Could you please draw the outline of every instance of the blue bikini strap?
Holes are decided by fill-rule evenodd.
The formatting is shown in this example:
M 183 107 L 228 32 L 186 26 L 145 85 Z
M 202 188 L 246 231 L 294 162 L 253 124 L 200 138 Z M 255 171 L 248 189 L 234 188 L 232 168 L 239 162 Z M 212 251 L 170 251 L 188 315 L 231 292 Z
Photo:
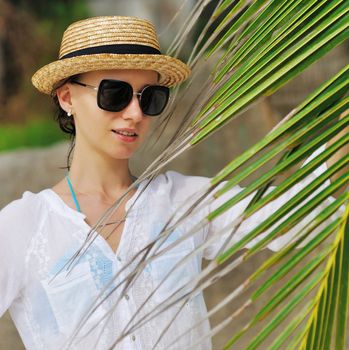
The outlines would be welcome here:
M 81 212 L 80 206 L 76 197 L 75 193 L 73 189 L 69 175 L 69 173 L 66 174 L 66 179 L 72 196 L 76 206 L 78 212 Z M 137 180 L 137 177 L 131 175 L 133 182 Z
M 70 189 L 71 194 L 75 203 L 76 207 L 79 213 L 80 212 L 81 212 L 80 206 L 76 197 L 75 193 L 73 189 L 69 175 L 69 173 L 67 173 L 66 176 L 67 182 Z

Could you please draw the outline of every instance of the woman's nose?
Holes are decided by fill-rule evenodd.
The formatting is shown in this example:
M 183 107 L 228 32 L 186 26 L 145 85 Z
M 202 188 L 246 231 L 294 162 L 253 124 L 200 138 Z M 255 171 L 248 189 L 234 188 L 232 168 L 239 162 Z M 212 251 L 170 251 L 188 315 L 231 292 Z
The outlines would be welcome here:
M 139 122 L 144 116 L 140 106 L 140 102 L 137 95 L 134 95 L 128 106 L 124 109 L 123 114 L 123 118 L 126 119 L 132 119 L 137 122 Z

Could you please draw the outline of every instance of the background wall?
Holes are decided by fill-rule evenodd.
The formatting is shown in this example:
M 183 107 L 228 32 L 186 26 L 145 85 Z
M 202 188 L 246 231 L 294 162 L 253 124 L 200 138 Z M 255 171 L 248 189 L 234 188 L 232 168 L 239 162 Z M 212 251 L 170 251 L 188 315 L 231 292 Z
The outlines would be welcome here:
M 284 87 L 279 93 L 256 104 L 247 112 L 214 135 L 210 139 L 184 154 L 174 161 L 166 168 L 193 175 L 212 176 L 229 161 L 268 132 L 278 120 L 295 106 L 306 94 L 332 74 L 336 72 L 347 63 L 348 49 L 344 44 L 308 70 L 293 82 Z M 10 144 L 19 139 L 25 137 L 29 120 L 52 120 L 52 108 L 47 98 L 35 92 L 30 85 L 29 78 L 42 61 L 36 50 L 29 50 L 28 55 L 20 60 L 13 59 L 10 64 L 9 55 L 16 53 L 16 48 L 10 47 L 9 40 L 19 33 L 24 37 L 35 27 L 38 37 L 30 39 L 34 47 L 48 43 L 54 23 L 54 16 L 45 19 L 45 14 L 40 15 L 39 9 L 31 16 L 22 12 L 31 2 L 0 0 L 0 29 L 6 26 L 6 30 L 0 30 L 0 101 L 6 101 L 0 105 L 0 137 L 9 125 L 17 127 L 16 131 L 12 130 L 9 136 Z M 65 166 L 68 147 L 68 141 L 61 139 L 58 143 L 50 144 L 56 139 L 52 136 L 46 147 L 24 147 L 14 150 L 3 150 L 0 154 L 0 208 L 16 198 L 20 198 L 23 192 L 27 190 L 37 192 L 44 188 L 50 187 L 64 177 L 64 171 L 60 167 Z M 72 9 L 72 1 L 54 1 L 57 7 L 53 12 L 60 20 L 70 9 L 76 18 L 83 18 L 86 14 L 97 15 L 110 14 L 133 15 L 150 19 L 156 24 L 160 33 L 164 30 L 169 21 L 179 8 L 181 1 L 167 0 L 121 0 L 117 1 L 107 0 L 77 1 Z M 131 166 L 134 175 L 140 174 L 161 150 L 176 128 L 178 121 L 174 120 L 165 131 L 159 142 L 154 145 L 155 136 L 150 137 L 146 145 L 140 150 L 132 161 Z M 254 259 L 252 264 L 239 269 L 209 289 L 206 293 L 207 304 L 210 308 L 227 292 L 231 286 L 244 278 L 250 270 L 257 266 L 270 253 L 266 251 Z M 24 348 L 7 313 L 0 321 L 0 350 Z M 47 57 L 45 63 L 56 54 L 62 30 L 54 34 L 57 42 L 50 40 L 49 46 L 54 43 L 50 49 L 38 50 Z M 237 324 L 233 324 L 213 340 L 218 350 Z M 173 32 L 160 37 L 163 47 L 167 47 Z M 202 81 L 209 70 L 211 63 L 202 63 Z M 182 105 L 194 104 L 193 96 L 187 96 Z M 39 146 L 44 133 L 32 136 Z M 13 76 L 17 83 L 7 90 L 9 79 Z M 225 314 L 222 313 L 211 320 L 214 325 Z M 27 25 L 20 27 L 13 25 L 24 21 Z M 188 10 L 196 1 L 188 1 Z M 36 27 L 40 17 L 41 28 Z M 64 20 L 58 27 L 62 29 Z M 5 137 L 0 138 L 0 146 Z M 231 311 L 227 307 L 226 314 Z M 11 93 L 7 99 L 6 93 Z M 58 128 L 54 123 L 52 128 Z M 201 85 L 200 79 L 196 84 Z

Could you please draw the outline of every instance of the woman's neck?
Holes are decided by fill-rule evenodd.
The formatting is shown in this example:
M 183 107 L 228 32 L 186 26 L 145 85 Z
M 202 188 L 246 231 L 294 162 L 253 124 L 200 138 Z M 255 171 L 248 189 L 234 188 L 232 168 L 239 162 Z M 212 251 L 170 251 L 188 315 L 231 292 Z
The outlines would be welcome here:
M 115 159 L 111 160 L 95 155 L 92 157 L 86 157 L 86 154 L 81 156 L 75 152 L 69 172 L 70 178 L 77 192 L 111 198 L 117 197 L 120 193 L 126 190 L 131 185 L 132 181 L 131 172 L 130 174 L 128 159 Z

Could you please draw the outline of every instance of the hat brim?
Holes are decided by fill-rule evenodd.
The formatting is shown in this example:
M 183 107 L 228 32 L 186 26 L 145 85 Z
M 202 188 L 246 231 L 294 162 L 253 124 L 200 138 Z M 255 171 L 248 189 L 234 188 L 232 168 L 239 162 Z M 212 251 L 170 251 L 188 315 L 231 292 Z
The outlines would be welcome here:
M 154 70 L 160 74 L 160 79 L 159 84 L 170 87 L 175 85 L 187 79 L 190 73 L 190 68 L 183 62 L 175 58 L 164 55 L 136 54 L 95 54 L 93 55 L 85 55 L 59 60 L 46 65 L 40 69 L 33 75 L 32 80 L 33 85 L 41 92 L 48 94 L 52 94 L 55 87 L 59 81 L 66 79 L 74 75 L 94 71 L 112 69 L 137 69 Z

